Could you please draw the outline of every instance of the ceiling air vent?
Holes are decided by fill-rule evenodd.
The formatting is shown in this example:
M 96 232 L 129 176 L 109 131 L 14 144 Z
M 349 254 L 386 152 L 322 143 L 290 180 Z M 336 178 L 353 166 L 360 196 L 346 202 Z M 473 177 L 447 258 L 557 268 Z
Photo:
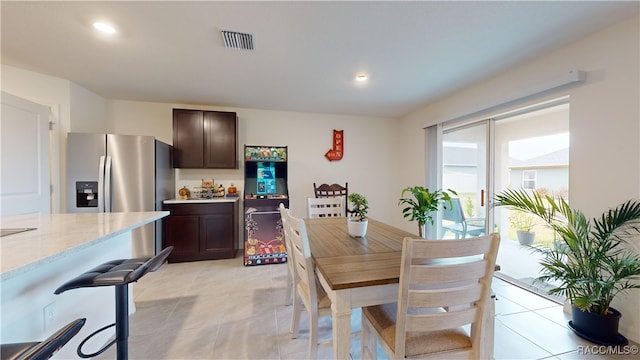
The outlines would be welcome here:
M 226 48 L 250 50 L 254 50 L 254 42 L 252 34 L 244 33 L 229 31 L 222 30 L 221 33 L 223 38 L 224 44 Z

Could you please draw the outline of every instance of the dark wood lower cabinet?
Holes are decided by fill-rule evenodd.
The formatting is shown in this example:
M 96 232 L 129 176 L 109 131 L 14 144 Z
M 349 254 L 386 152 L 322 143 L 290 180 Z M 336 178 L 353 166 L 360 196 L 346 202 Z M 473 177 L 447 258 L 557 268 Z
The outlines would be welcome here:
M 237 233 L 238 223 L 238 211 L 237 202 L 191 203 L 164 204 L 162 209 L 170 211 L 170 216 L 163 218 L 163 247 L 174 246 L 174 249 L 168 258 L 169 262 L 178 262 L 232 258 L 236 256 L 238 239 Z

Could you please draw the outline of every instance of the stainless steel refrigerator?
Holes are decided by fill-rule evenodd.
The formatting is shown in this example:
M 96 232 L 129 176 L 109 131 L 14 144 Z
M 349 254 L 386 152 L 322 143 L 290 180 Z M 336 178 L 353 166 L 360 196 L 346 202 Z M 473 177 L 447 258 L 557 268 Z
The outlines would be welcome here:
M 71 213 L 98 212 L 128 212 L 157 211 L 162 209 L 162 201 L 174 197 L 175 185 L 174 169 L 171 164 L 171 146 L 150 136 L 79 133 L 69 133 L 67 140 L 67 211 Z M 132 252 L 134 257 L 152 256 L 161 251 L 162 243 L 161 222 L 157 221 L 134 230 L 132 234 Z

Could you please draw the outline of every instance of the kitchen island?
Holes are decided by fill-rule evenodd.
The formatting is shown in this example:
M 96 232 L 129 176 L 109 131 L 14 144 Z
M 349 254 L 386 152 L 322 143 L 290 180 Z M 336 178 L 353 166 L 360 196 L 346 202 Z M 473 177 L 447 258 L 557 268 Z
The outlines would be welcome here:
M 24 231 L 0 237 L 1 272 L 0 277 L 2 311 L 0 341 L 3 343 L 42 340 L 73 319 L 83 317 L 88 318 L 84 328 L 55 356 L 59 358 L 75 358 L 75 347 L 84 337 L 98 328 L 113 323 L 115 314 L 114 287 L 102 287 L 72 290 L 59 295 L 54 295 L 54 290 L 65 282 L 98 265 L 110 260 L 130 258 L 132 253 L 132 230 L 145 224 L 153 222 L 169 215 L 166 211 L 153 212 L 70 214 L 37 214 L 13 216 L 0 219 L 0 226 L 3 230 L 16 229 Z M 105 331 L 102 337 L 96 336 L 97 342 L 106 342 L 113 332 Z M 135 306 L 130 302 L 130 311 L 135 312 Z

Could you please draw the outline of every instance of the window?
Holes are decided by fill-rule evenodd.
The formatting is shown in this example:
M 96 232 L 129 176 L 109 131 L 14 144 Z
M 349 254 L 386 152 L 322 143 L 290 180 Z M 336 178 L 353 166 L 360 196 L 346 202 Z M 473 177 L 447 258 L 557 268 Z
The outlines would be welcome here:
M 537 171 L 535 170 L 524 170 L 522 176 L 522 187 L 525 189 L 532 190 L 536 189 L 536 185 Z

